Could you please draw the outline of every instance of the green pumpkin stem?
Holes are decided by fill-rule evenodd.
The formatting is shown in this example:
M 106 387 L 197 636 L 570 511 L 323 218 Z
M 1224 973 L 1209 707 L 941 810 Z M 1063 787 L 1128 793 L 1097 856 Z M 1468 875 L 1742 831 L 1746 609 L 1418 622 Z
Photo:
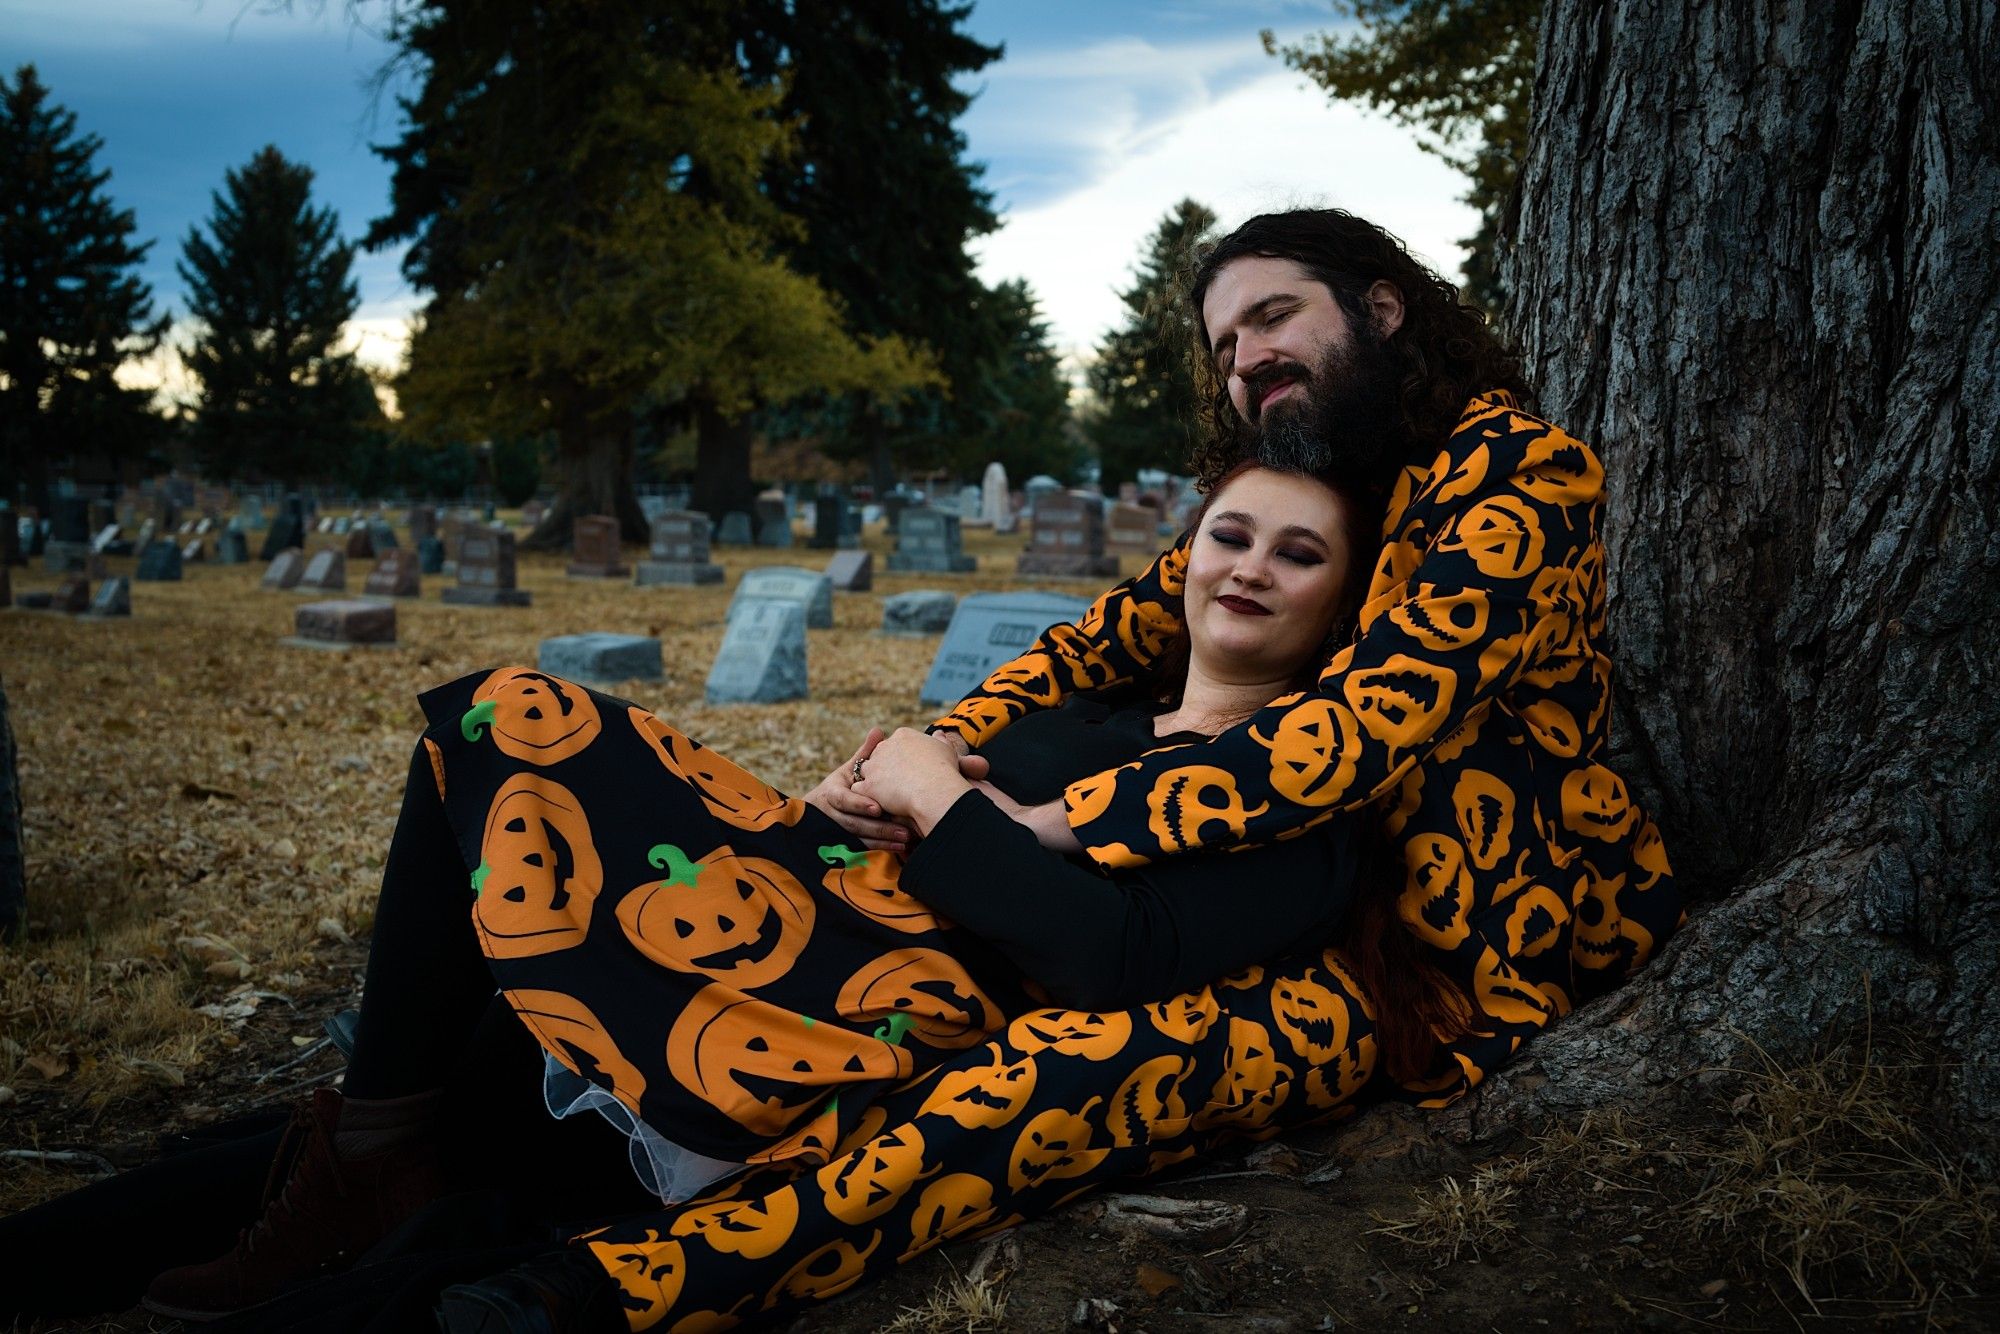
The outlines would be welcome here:
M 696 884 L 699 874 L 704 868 L 703 864 L 691 861 L 676 845 L 660 844 L 651 848 L 647 855 L 648 862 L 656 868 L 666 869 L 670 872 L 662 881 L 662 885 L 679 885 L 691 887 Z
M 865 863 L 867 856 L 866 852 L 854 850 L 844 845 L 824 845 L 817 849 L 820 858 L 829 864 L 851 869 Z
M 496 710 L 496 702 L 490 699 L 477 704 L 463 715 L 461 721 L 461 735 L 468 742 L 480 740 L 484 734 L 481 729 L 490 725 L 493 721 Z

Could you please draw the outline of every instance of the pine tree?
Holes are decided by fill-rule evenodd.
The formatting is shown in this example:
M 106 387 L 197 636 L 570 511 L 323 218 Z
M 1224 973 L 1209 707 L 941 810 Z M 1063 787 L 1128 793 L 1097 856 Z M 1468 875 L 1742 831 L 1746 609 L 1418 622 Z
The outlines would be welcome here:
M 1174 468 L 1186 458 L 1195 421 L 1196 395 L 1190 351 L 1192 343 L 1183 300 L 1195 245 L 1217 224 L 1216 214 L 1195 200 L 1184 199 L 1162 219 L 1139 259 L 1133 285 L 1120 295 L 1128 311 L 1125 323 L 1107 335 L 1088 374 L 1096 405 L 1087 432 L 1099 458 L 1101 484 L 1107 488 L 1134 478 L 1141 468 Z
M 1025 280 L 1011 280 L 988 291 L 981 311 L 992 336 L 994 351 L 980 359 L 985 371 L 979 382 L 965 387 L 966 395 L 983 413 L 958 448 L 958 472 L 975 476 L 988 462 L 999 461 L 1014 478 L 1043 473 L 1073 480 L 1084 460 L 1083 449 L 1073 436 L 1068 385 L 1034 293 Z
M 130 457 L 162 438 L 162 423 L 149 409 L 150 392 L 117 386 L 113 372 L 128 359 L 151 353 L 164 330 L 166 320 L 153 318 L 150 288 L 133 273 L 151 243 L 133 244 L 134 214 L 115 208 L 104 189 L 110 174 L 92 166 L 102 142 L 96 135 L 77 134 L 75 114 L 52 102 L 33 65 L 23 65 L 11 83 L 0 76 L 0 475 L 24 487 L 36 504 L 44 503 L 52 465 L 84 452 Z
M 201 386 L 190 427 L 190 441 L 209 476 L 297 478 L 327 474 L 361 443 L 362 433 L 380 425 L 380 414 L 365 372 L 335 346 L 360 303 L 350 270 L 355 247 L 341 240 L 334 210 L 311 207 L 312 171 L 267 145 L 242 168 L 227 172 L 224 189 L 215 193 L 207 235 L 191 228 L 177 269 L 189 292 L 189 313 L 200 326 L 183 358 Z

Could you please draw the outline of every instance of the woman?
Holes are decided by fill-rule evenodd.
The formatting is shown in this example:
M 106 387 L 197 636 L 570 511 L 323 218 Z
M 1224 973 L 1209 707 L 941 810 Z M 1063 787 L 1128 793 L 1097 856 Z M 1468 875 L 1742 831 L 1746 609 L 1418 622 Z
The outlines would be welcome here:
M 293 1152 L 279 1155 L 263 1216 L 224 1257 L 161 1274 L 146 1294 L 153 1310 L 194 1319 L 247 1308 L 364 1250 L 441 1189 L 439 1089 L 499 982 L 507 1005 L 544 1050 L 552 1107 L 597 1106 L 619 1123 L 647 1186 L 669 1202 L 753 1163 L 818 1164 L 858 1131 L 875 1096 L 975 1044 L 1039 1002 L 1119 1008 L 1176 994 L 1269 955 L 1321 942 L 1339 922 L 1352 861 L 1343 826 L 1247 855 L 1185 859 L 1108 881 L 1052 856 L 994 806 L 944 742 L 907 730 L 864 750 L 806 801 L 786 798 L 639 709 L 513 668 L 450 685 L 423 697 L 433 725 L 419 746 L 384 881 L 363 1007 L 344 1097 L 322 1091 L 296 1121 Z M 1294 687 L 1320 662 L 1368 567 L 1367 520 L 1324 483 L 1249 466 L 1224 477 L 1203 512 L 1186 580 L 1192 607 L 1183 662 L 1149 697 L 1082 699 L 1013 728 L 984 755 L 992 784 L 1014 802 L 1042 801 L 1076 778 L 1167 743 L 1210 735 Z M 1220 779 L 1163 798 L 1157 819 L 1172 829 L 1236 818 Z M 880 816 L 898 817 L 923 837 L 906 859 L 864 844 L 897 841 Z M 530 1144 L 484 1169 L 504 1183 Z M 448 892 L 470 869 L 471 903 Z

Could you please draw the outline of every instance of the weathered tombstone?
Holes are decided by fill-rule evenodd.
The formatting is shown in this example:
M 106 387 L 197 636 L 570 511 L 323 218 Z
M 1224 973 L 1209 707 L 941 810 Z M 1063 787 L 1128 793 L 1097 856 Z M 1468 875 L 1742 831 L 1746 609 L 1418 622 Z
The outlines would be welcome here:
M 248 543 L 245 533 L 233 527 L 223 531 L 218 535 L 216 547 L 218 563 L 229 565 L 247 563 L 249 559 Z
M 193 535 L 205 536 L 214 529 L 214 521 L 209 517 L 205 515 L 194 524 Z
M 1066 488 L 1054 478 L 1046 475 L 1038 475 L 1029 479 L 1023 486 L 1023 508 L 1030 516 L 1045 496 L 1066 494 Z
M 902 510 L 897 523 L 897 547 L 888 558 L 888 569 L 893 572 L 962 573 L 977 569 L 976 558 L 963 554 L 960 516 L 925 506 L 912 506 Z
M 456 585 L 443 590 L 442 600 L 450 604 L 488 606 L 526 606 L 531 604 L 531 593 L 516 587 L 515 534 L 509 530 L 469 525 L 461 529 Z
M 97 617 L 126 617 L 131 615 L 130 580 L 122 577 L 108 578 L 101 584 L 88 609 L 88 614 Z
M 43 547 L 44 569 L 46 573 L 63 574 L 87 569 L 93 552 L 89 541 L 70 541 L 50 537 Z
M 399 548 L 399 541 L 392 526 L 384 520 L 377 518 L 368 521 L 365 526 L 374 554 L 378 556 L 387 551 Z
M 721 646 L 705 684 L 704 699 L 707 704 L 776 702 L 807 697 L 806 646 L 806 621 L 804 609 L 798 602 L 757 599 L 742 604 L 729 619 Z
M 920 692 L 920 706 L 941 707 L 952 705 L 983 683 L 993 670 L 1027 650 L 1048 626 L 1081 616 L 1091 605 L 1084 599 L 1033 591 L 969 595 L 959 602 Z
M 710 562 L 710 522 L 706 515 L 690 511 L 665 511 L 655 517 L 651 525 L 650 556 L 637 563 L 634 580 L 636 586 L 667 584 L 704 585 L 722 582 L 724 575 L 722 568 Z
M 18 775 L 18 758 L 4 689 L 0 689 L 0 941 L 12 941 L 18 933 L 25 911 L 25 869 L 23 831 L 23 800 Z
M 445 545 L 443 540 L 435 535 L 427 535 L 417 540 L 416 547 L 420 572 L 427 574 L 437 574 L 443 572 L 445 561 Z
M 982 490 L 975 486 L 965 486 L 960 489 L 957 496 L 956 511 L 966 524 L 977 524 L 981 522 Z
M 54 541 L 87 544 L 91 536 L 88 502 L 81 496 L 59 496 L 54 500 L 51 518 L 50 538 Z
M 872 553 L 864 551 L 839 551 L 830 559 L 826 574 L 833 588 L 841 592 L 864 592 L 872 589 Z
M 302 576 L 305 563 L 303 552 L 297 546 L 281 551 L 269 564 L 260 582 L 262 588 L 268 590 L 287 590 L 295 587 Z
M 392 602 L 356 600 L 328 600 L 303 604 L 297 608 L 295 616 L 295 636 L 284 642 L 311 647 L 358 645 L 392 645 L 396 639 L 396 608 Z
M 619 525 L 617 518 L 601 516 L 579 516 L 574 520 L 572 559 L 566 568 L 567 577 L 604 579 L 624 577 L 632 572 L 620 563 L 621 555 Z
M 363 595 L 371 597 L 411 598 L 420 597 L 420 579 L 416 552 L 405 549 L 392 549 L 382 553 L 364 583 Z
M 1011 503 L 1005 466 L 995 460 L 987 466 L 982 481 L 981 517 L 983 521 L 1001 533 L 1012 532 L 1014 527 L 1014 511 Z
M 170 540 L 162 538 L 154 541 L 141 550 L 135 577 L 140 582 L 179 581 L 183 576 L 183 552 Z
M 295 587 L 297 592 L 344 592 L 346 588 L 346 568 L 344 552 L 339 548 L 327 548 L 314 552 L 307 562 L 304 572 Z
M 349 515 L 332 516 L 331 533 L 336 536 L 345 537 L 351 536 L 355 525 Z M 372 552 L 363 552 L 359 555 L 366 556 L 372 554 Z
M 1117 547 L 1128 550 L 1152 552 L 1158 548 L 1158 513 L 1152 507 L 1136 503 L 1121 503 L 1111 506 L 1105 518 L 1105 543 L 1107 547 Z
M 90 581 L 86 575 L 79 573 L 67 574 L 58 584 L 51 600 L 50 609 L 61 612 L 79 614 L 87 611 L 90 604 Z
M 664 677 L 661 641 L 650 637 L 608 633 L 585 633 L 544 639 L 538 647 L 537 670 L 569 680 L 598 684 L 611 684 L 629 680 L 660 682 Z
M 91 542 L 92 551 L 99 554 L 105 554 L 118 539 L 120 530 L 116 522 L 100 526 Z
M 816 549 L 832 550 L 840 547 L 846 520 L 846 498 L 837 491 L 827 490 L 817 495 L 814 501 L 814 526 L 810 545 Z
M 788 601 L 798 604 L 803 610 L 808 627 L 825 629 L 833 626 L 832 582 L 827 575 L 796 567 L 773 566 L 748 571 L 741 578 L 727 614 L 732 620 L 743 606 L 760 601 Z
M 757 546 L 778 549 L 789 549 L 793 544 L 794 535 L 790 520 L 780 513 L 761 520 L 757 536 Z
M 254 496 L 246 496 L 238 507 L 238 518 L 241 528 L 246 531 L 260 531 L 264 529 L 267 521 L 261 499 Z
M 377 554 L 370 525 L 360 523 L 347 530 L 347 540 L 345 546 L 345 555 L 350 559 L 360 560 L 373 558 Z
M 289 508 L 279 512 L 270 525 L 260 553 L 260 559 L 268 562 L 288 548 L 303 548 L 306 527 L 300 515 Z
M 181 548 L 181 557 L 184 563 L 201 563 L 205 561 L 205 543 L 203 538 L 198 535 L 189 539 L 187 543 Z
M 928 636 L 944 633 L 950 624 L 958 601 L 956 594 L 935 590 L 915 590 L 885 598 L 881 633 L 902 637 Z
M 714 540 L 719 545 L 747 546 L 752 544 L 753 532 L 751 516 L 741 511 L 731 511 L 725 514 Z
M 1096 500 L 1064 492 L 1044 493 L 1032 511 L 1030 545 L 1016 561 L 1017 574 L 1078 578 L 1116 577 L 1119 568 L 1117 558 L 1104 552 L 1103 511 Z
M 437 531 L 438 516 L 435 507 L 428 505 L 417 505 L 410 508 L 406 517 L 406 523 L 413 546 L 420 545 L 425 538 L 435 536 Z

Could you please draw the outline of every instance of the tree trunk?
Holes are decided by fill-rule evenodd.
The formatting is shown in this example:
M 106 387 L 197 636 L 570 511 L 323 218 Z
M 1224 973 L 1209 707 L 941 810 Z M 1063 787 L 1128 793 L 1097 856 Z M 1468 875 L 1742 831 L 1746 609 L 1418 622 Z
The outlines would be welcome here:
M 580 426 L 559 432 L 557 458 L 561 472 L 554 501 L 540 523 L 519 545 L 527 549 L 564 550 L 571 544 L 575 517 L 607 514 L 619 518 L 622 540 L 643 543 L 649 540 L 648 523 L 636 499 L 634 484 L 634 441 L 629 427 L 614 432 Z
M 1544 14 L 1530 153 L 1520 180 L 1507 269 L 1511 317 L 1551 417 L 1603 449 L 1610 477 L 1607 513 L 1618 769 L 1655 808 L 1683 883 L 1705 907 L 1644 978 L 1548 1035 L 1459 1115 L 1468 1134 L 1569 1107 L 1657 1098 L 1659 1085 L 1737 1060 L 1750 1039 L 1783 1059 L 1876 1015 L 1917 1025 L 1951 1065 L 1945 1084 L 1970 1148 L 1991 1156 L 2000 1137 L 2000 1071 L 1987 1046 L 2000 1021 L 1999 693 L 1981 687 L 2000 659 L 2000 255 L 2000 170 L 1993 152 L 2000 43 L 1993 0 L 1839 0 L 1831 5 L 1745 6 L 1725 0 L 1550 1 Z
M 691 492 L 692 508 L 707 514 L 719 529 L 723 515 L 735 509 L 753 515 L 756 489 L 751 476 L 751 448 L 754 435 L 748 414 L 727 418 L 705 401 L 694 410 L 697 439 L 696 471 Z

